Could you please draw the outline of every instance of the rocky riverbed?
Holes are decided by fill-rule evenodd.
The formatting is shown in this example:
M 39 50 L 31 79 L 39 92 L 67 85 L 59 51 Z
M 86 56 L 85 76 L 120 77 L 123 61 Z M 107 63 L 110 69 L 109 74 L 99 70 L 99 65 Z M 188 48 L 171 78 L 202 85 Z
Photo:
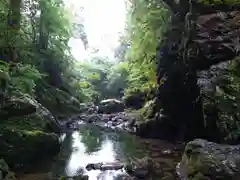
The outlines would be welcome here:
M 150 180 L 151 178 L 155 180 L 175 180 L 180 178 L 182 180 L 239 180 L 240 176 L 239 161 L 240 148 L 238 145 L 234 146 L 218 144 L 200 139 L 196 139 L 190 142 L 185 147 L 185 143 L 171 143 L 166 141 L 149 139 L 144 139 L 136 136 L 136 121 L 137 117 L 134 113 L 126 112 L 102 112 L 106 106 L 99 112 L 97 106 L 90 104 L 83 110 L 80 113 L 67 118 L 59 119 L 56 123 L 62 135 L 58 144 L 62 146 L 59 155 L 53 159 L 44 161 L 42 164 L 32 166 L 26 171 L 17 172 L 17 177 L 24 180 L 64 179 L 77 179 L 102 180 L 111 179 L 116 180 L 120 179 L 131 180 L 143 179 Z M 9 180 L 15 180 L 15 176 L 9 169 L 5 161 L 0 160 L 0 179 Z M 46 149 L 54 144 L 38 134 L 43 132 L 35 131 L 30 133 L 23 131 L 21 137 L 28 138 L 30 135 L 33 139 L 37 134 L 42 143 L 38 143 Z M 29 142 L 28 139 L 21 139 L 21 142 Z M 41 150 L 40 145 L 38 149 L 32 148 L 37 152 Z M 21 160 L 22 156 L 18 155 L 16 160 Z M 4 143 L 7 144 L 7 137 L 4 137 Z M 17 133 L 14 131 L 9 131 L 6 135 L 10 133 Z M 27 155 L 26 151 L 23 155 Z
M 78 128 L 83 122 L 91 124 L 95 124 L 95 125 L 109 130 L 120 131 L 126 131 L 132 133 L 133 133 L 136 131 L 135 124 L 135 120 L 132 116 L 125 112 L 118 112 L 120 113 L 106 114 L 97 114 L 99 113 L 87 114 L 83 113 L 76 116 L 72 117 L 68 120 L 60 122 L 62 123 L 62 126 L 65 126 L 67 130 L 72 129 L 78 129 Z

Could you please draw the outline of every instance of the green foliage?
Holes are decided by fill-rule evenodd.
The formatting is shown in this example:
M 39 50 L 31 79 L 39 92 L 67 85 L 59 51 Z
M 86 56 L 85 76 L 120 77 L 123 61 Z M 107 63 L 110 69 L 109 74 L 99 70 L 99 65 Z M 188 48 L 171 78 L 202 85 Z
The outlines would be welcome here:
M 11 7 L 10 1 L 4 1 L 0 6 L 1 19 L 0 22 L 0 55 L 1 59 L 0 66 L 1 91 L 8 92 L 8 96 L 18 93 L 25 93 L 35 97 L 43 94 L 48 97 L 48 88 L 52 86 L 58 89 L 65 91 L 71 95 L 77 97 L 81 101 L 86 95 L 86 91 L 82 90 L 82 81 L 80 73 L 76 73 L 77 71 L 68 44 L 69 39 L 72 35 L 79 36 L 85 33 L 85 42 L 87 39 L 83 25 L 73 22 L 74 17 L 65 6 L 62 0 L 52 0 L 48 1 L 42 0 L 25 0 L 21 2 L 22 6 L 21 13 L 21 23 L 19 29 L 13 28 L 9 25 L 9 9 L 12 8 L 17 12 L 16 7 Z
M 168 12 L 163 5 L 162 2 L 153 0 L 143 1 L 131 0 L 130 3 L 131 5 L 128 13 L 127 36 L 130 46 L 127 50 L 125 58 L 128 62 L 129 66 L 128 68 L 129 74 L 128 80 L 129 84 L 129 89 L 138 89 L 143 90 L 152 87 L 156 85 L 156 71 L 155 58 L 156 50 L 157 46 L 162 39 L 163 32 L 167 29 L 167 24 Z
M 85 100 L 92 101 L 96 101 L 107 98 L 121 98 L 123 89 L 127 86 L 126 81 L 128 74 L 127 69 L 127 65 L 124 61 L 119 63 L 115 61 L 111 61 L 104 57 L 100 57 L 96 55 L 93 55 L 87 60 L 83 62 L 79 62 L 75 64 L 77 70 L 75 73 L 79 73 L 79 81 L 76 81 L 74 87 L 78 86 L 79 91 L 81 91 L 84 96 L 82 96 Z
M 11 75 L 10 88 L 12 92 L 22 92 L 27 94 L 34 95 L 35 91 L 36 85 L 37 80 L 41 79 L 43 75 L 44 74 L 40 74 L 40 72 L 33 66 L 28 64 L 24 65 L 20 64 L 16 67 L 16 70 L 11 72 Z

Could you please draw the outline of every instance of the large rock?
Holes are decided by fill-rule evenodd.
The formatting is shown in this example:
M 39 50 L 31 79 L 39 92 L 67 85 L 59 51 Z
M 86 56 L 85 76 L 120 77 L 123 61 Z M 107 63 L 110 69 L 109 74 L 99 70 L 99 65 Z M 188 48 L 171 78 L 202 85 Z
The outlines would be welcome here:
M 33 127 L 46 131 L 55 132 L 59 132 L 60 128 L 58 123 L 50 112 L 49 110 L 44 107 L 38 102 L 27 95 L 19 94 L 18 96 L 14 96 L 7 100 L 1 110 L 0 113 L 1 118 L 4 123 L 2 124 L 11 125 L 15 125 L 16 121 L 17 121 L 18 126 L 20 124 L 24 126 L 25 129 L 28 124 L 29 124 Z M 11 122 L 11 121 L 15 121 L 15 122 Z
M 35 163 L 38 160 L 55 155 L 60 149 L 60 145 L 59 140 L 57 135 L 53 133 L 46 133 L 41 131 L 35 130 L 25 130 L 11 129 L 5 128 L 0 130 L 0 157 L 2 157 L 7 161 L 10 166 L 15 166 L 13 167 L 29 164 Z
M 140 92 L 135 92 L 124 96 L 123 99 L 123 101 L 125 105 L 127 108 L 138 109 L 142 108 L 146 100 L 146 93 L 144 92 L 138 91 Z
M 186 177 L 181 179 L 196 180 L 240 180 L 240 147 L 238 144 L 237 146 L 223 145 L 215 143 L 200 139 L 195 139 L 187 144 L 179 167 L 181 167 L 182 171 L 179 171 L 184 173 Z
M 167 140 L 174 141 L 182 140 L 182 136 L 181 134 L 182 132 L 178 130 L 178 127 L 174 124 L 172 124 L 169 118 L 161 114 L 159 115 L 159 119 L 153 118 L 149 119 L 145 118 L 144 120 L 140 121 L 137 122 L 136 127 L 136 134 L 141 137 L 146 138 L 156 138 L 163 139 Z
M 49 110 L 56 116 L 62 116 L 66 117 L 66 116 L 79 113 L 85 110 L 85 106 L 80 103 L 77 99 L 66 92 L 63 91 L 59 89 L 53 88 L 48 88 L 50 89 L 46 89 L 42 92 L 38 94 L 37 98 L 40 103 Z
M 43 158 L 50 155 L 57 153 L 60 148 L 60 144 L 57 135 L 51 132 L 60 132 L 59 124 L 57 122 L 50 112 L 39 103 L 27 95 L 19 94 L 20 95 L 9 98 L 5 103 L 0 113 L 1 117 L 0 132 L 0 157 L 4 158 L 10 166 L 15 166 L 21 164 L 25 164 L 32 163 L 39 158 Z
M 108 99 L 101 101 L 99 105 L 98 112 L 101 113 L 110 113 L 123 112 L 125 107 L 124 108 L 124 104 L 120 101 L 115 99 Z
M 123 100 L 124 103 L 127 108 L 135 109 L 139 109 L 143 107 L 146 101 L 153 99 L 155 95 L 156 89 L 154 88 L 148 88 L 146 89 L 135 89 L 127 90 L 124 95 Z

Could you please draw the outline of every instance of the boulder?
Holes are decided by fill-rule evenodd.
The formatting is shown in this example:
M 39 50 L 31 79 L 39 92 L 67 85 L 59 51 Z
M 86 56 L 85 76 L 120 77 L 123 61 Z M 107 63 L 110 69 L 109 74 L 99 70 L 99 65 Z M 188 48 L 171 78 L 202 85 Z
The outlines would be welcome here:
M 137 122 L 136 127 L 136 135 L 137 135 L 144 138 L 156 138 L 168 140 L 173 141 L 181 140 L 180 137 L 181 139 L 180 133 L 182 132 L 177 131 L 177 129 L 176 125 L 172 124 L 169 118 L 162 115 L 160 115 L 160 119 L 153 118 L 151 119 L 147 119 L 144 121 Z
M 56 154 L 60 149 L 60 145 L 59 140 L 57 135 L 53 133 L 47 133 L 40 131 L 36 130 L 28 131 L 30 130 L 25 130 L 9 129 L 5 128 L 0 130 L 0 157 L 2 157 L 7 161 L 10 166 L 14 167 L 29 164 L 36 163 L 34 162 L 43 158 L 49 157 Z
M 162 168 L 158 163 L 158 162 L 153 159 L 149 157 L 145 157 L 140 159 L 134 158 L 136 157 L 131 157 L 131 164 L 127 164 L 124 168 L 126 172 L 130 175 L 139 179 L 159 179 L 163 177 L 164 175 L 163 169 Z
M 49 111 L 34 99 L 27 95 L 19 94 L 18 96 L 14 96 L 5 101 L 4 105 L 0 112 L 1 119 L 0 130 L 0 157 L 4 158 L 10 166 L 16 166 L 24 164 L 34 163 L 33 161 L 37 160 L 37 158 L 43 158 L 57 153 L 60 149 L 60 143 L 57 135 L 52 132 L 60 132 L 60 127 L 58 123 Z
M 3 180 L 16 180 L 15 174 L 9 170 L 8 164 L 7 164 L 5 160 L 1 159 L 0 160 L 0 179 Z
M 44 107 L 38 102 L 30 97 L 30 96 L 22 94 L 19 94 L 21 95 L 11 97 L 11 98 L 6 101 L 0 112 L 0 116 L 2 120 L 2 122 L 4 121 L 3 125 L 11 125 L 15 126 L 17 122 L 18 125 L 24 125 L 24 130 L 28 124 L 32 127 L 30 128 L 35 127 L 42 130 L 52 132 L 59 132 L 60 128 L 59 124 L 58 123 L 50 112 L 49 110 Z
M 121 101 L 114 99 L 107 99 L 102 101 L 101 101 L 98 108 L 98 112 L 101 113 L 105 113 L 109 114 L 112 113 L 123 112 L 125 107 L 123 103 Z
M 142 108 L 146 100 L 146 93 L 142 92 L 134 92 L 134 93 L 127 95 L 126 94 L 123 98 L 123 101 L 126 107 L 129 108 L 134 109 L 138 109 Z
M 181 179 L 196 180 L 240 180 L 240 146 L 238 145 L 232 146 L 228 145 L 224 145 L 211 142 L 201 139 L 195 139 L 187 144 L 181 161 L 179 166 L 181 170 L 182 174 L 180 172 Z M 182 173 L 187 177 L 183 178 Z
M 81 105 L 77 98 L 74 97 L 66 92 L 59 89 L 53 88 L 48 88 L 50 89 L 46 89 L 42 92 L 38 94 L 37 98 L 39 102 L 56 116 L 61 116 L 65 117 L 69 115 L 76 114 L 84 111 L 85 109 L 85 105 Z

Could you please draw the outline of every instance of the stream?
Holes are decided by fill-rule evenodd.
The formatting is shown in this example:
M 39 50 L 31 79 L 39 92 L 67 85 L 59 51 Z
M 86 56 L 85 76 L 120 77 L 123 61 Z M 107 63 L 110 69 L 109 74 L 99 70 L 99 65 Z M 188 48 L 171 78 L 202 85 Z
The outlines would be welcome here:
M 164 172 L 164 179 L 169 180 L 176 180 L 175 171 L 176 164 L 180 161 L 180 152 L 178 148 L 172 144 L 168 142 L 157 140 L 153 140 L 141 139 L 133 135 L 126 133 L 115 132 L 106 130 L 92 124 L 88 124 L 82 123 L 77 131 L 73 131 L 63 135 L 61 138 L 62 142 L 62 148 L 60 154 L 51 161 L 43 162 L 30 171 L 19 174 L 19 179 L 24 180 L 41 180 L 48 179 L 50 173 L 52 177 L 71 176 L 75 175 L 84 171 L 89 176 L 89 180 L 116 180 L 119 175 L 124 174 L 122 170 L 116 171 L 104 171 L 94 170 L 88 171 L 84 168 L 88 163 L 113 162 L 125 163 L 130 162 L 130 157 L 141 158 L 147 156 L 154 158 L 159 164 Z

